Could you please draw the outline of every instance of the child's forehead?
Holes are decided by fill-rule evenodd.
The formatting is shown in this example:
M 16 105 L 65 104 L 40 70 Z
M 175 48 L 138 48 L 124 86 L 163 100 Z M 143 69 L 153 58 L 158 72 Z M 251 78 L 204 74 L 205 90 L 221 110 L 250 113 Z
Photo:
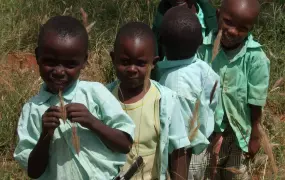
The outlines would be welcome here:
M 119 43 L 116 43 L 116 46 L 118 46 L 114 48 L 117 48 L 119 46 L 124 48 L 128 48 L 130 49 L 134 47 L 135 46 L 139 46 L 137 45 L 143 46 L 143 47 L 148 49 L 149 48 L 153 48 L 154 44 L 154 42 L 151 37 L 145 36 L 129 36 L 125 35 L 123 36 L 122 36 L 118 39 Z

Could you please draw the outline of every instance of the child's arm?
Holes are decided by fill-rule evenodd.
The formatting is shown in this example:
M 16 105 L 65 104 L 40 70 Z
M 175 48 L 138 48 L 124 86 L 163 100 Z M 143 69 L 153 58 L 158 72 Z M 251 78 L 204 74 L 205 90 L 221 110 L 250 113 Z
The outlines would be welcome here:
M 180 180 L 188 179 L 188 171 L 190 163 L 192 153 L 190 148 L 187 151 L 183 148 L 180 149 L 174 150 L 172 154 L 171 155 L 171 176 L 172 174 L 171 178 L 174 180 Z
M 250 109 L 251 117 L 251 122 L 252 128 L 251 135 L 249 143 L 249 152 L 250 156 L 254 156 L 256 154 L 260 147 L 259 139 L 260 137 L 258 126 L 260 124 L 262 116 L 262 107 L 265 105 L 267 96 L 267 92 L 269 84 L 269 65 L 270 63 L 264 54 L 264 57 L 258 58 L 252 60 L 253 62 L 249 71 L 248 78 L 248 104 Z
M 53 136 L 54 132 L 54 131 L 60 124 L 59 118 L 61 117 L 60 109 L 57 107 L 53 106 L 48 109 L 44 114 L 42 118 L 42 124 L 43 130 L 39 140 L 38 141 L 36 145 L 30 154 L 28 160 L 28 176 L 31 178 L 36 179 L 40 177 L 45 171 L 46 168 L 48 164 L 49 156 L 49 152 L 50 142 Z
M 130 149 L 132 144 L 132 140 L 128 134 L 124 132 L 114 128 L 112 128 L 105 124 L 90 113 L 88 109 L 82 104 L 76 103 L 73 103 L 66 105 L 67 116 L 70 121 L 79 123 L 84 127 L 89 129 L 97 135 L 99 136 L 102 141 L 107 147 L 113 151 L 121 153 L 128 153 Z M 116 120 L 120 122 L 120 118 L 124 118 L 125 117 L 120 117 L 118 116 Z
M 249 143 L 249 153 L 252 157 L 257 153 L 260 148 L 260 133 L 258 127 L 260 125 L 262 116 L 262 108 L 261 106 L 249 105 L 251 110 L 251 120 L 252 128 L 251 135 Z

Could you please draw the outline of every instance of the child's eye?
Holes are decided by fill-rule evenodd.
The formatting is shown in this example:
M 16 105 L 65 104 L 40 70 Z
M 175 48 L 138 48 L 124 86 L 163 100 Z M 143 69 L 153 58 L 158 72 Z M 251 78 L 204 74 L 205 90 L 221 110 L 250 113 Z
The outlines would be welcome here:
M 129 60 L 127 59 L 121 59 L 121 64 L 124 65 L 129 65 Z
M 141 60 L 142 61 L 138 61 L 137 64 L 137 66 L 143 67 L 146 66 L 146 62 Z
M 229 26 L 233 26 L 233 24 L 230 20 L 226 19 L 224 19 L 224 23 Z

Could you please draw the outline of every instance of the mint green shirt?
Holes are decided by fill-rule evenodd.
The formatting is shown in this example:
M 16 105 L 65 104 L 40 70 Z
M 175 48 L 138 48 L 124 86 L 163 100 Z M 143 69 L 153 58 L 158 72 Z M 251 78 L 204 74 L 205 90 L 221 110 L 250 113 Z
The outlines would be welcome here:
M 188 59 L 172 61 L 170 60 L 158 62 L 156 69 L 158 72 L 158 78 L 160 83 L 171 89 L 176 92 L 179 98 L 180 102 L 181 109 L 184 119 L 186 127 L 186 131 L 189 132 L 191 128 L 195 128 L 190 126 L 190 121 L 193 117 L 193 113 L 195 109 L 195 104 L 198 98 L 200 100 L 200 104 L 198 114 L 198 122 L 200 125 L 199 131 L 195 137 L 191 142 L 191 146 L 194 154 L 199 154 L 207 147 L 209 143 L 208 139 L 213 132 L 214 128 L 214 113 L 218 102 L 219 88 L 217 88 L 215 93 L 213 97 L 212 103 L 210 103 L 210 97 L 211 91 L 216 81 L 219 82 L 219 77 L 212 69 L 207 63 L 201 60 L 196 57 L 193 57 Z
M 113 152 L 107 148 L 96 134 L 88 129 L 83 127 L 79 123 L 77 129 L 80 140 L 80 152 L 78 156 L 75 151 L 71 139 L 71 129 L 72 125 L 68 119 L 65 123 L 61 122 L 60 126 L 55 130 L 53 138 L 50 145 L 49 154 L 49 163 L 43 175 L 38 179 L 55 180 L 67 180 L 92 179 L 97 180 L 114 178 L 119 172 L 119 168 L 125 163 L 127 155 Z M 66 103 L 80 103 L 86 106 L 92 114 L 109 127 L 117 129 L 127 133 L 133 139 L 135 126 L 127 114 L 122 110 L 121 106 L 114 96 L 101 84 L 94 82 L 78 81 L 62 95 Z M 24 106 L 18 124 L 18 129 L 19 141 L 14 153 L 14 158 L 19 162 L 21 166 L 27 169 L 28 165 L 28 159 L 31 152 L 36 145 L 42 131 L 42 121 L 41 117 L 50 106 L 55 105 L 59 106 L 59 97 L 46 91 L 46 85 L 42 85 L 39 94 L 30 99 Z
M 264 106 L 266 102 L 268 86 L 269 84 L 269 70 L 270 63 L 262 49 L 260 44 L 253 40 L 252 35 L 249 35 L 242 48 L 235 52 L 235 57 L 232 53 L 235 51 L 225 53 L 222 48 L 211 65 L 214 71 L 220 75 L 221 89 L 221 94 L 219 103 L 215 113 L 215 132 L 223 132 L 229 122 L 236 135 L 236 142 L 243 151 L 248 152 L 248 147 L 251 131 L 251 112 L 248 104 L 259 106 Z M 203 44 L 198 51 L 198 57 L 207 62 L 211 62 L 213 45 L 217 32 L 213 31 L 204 39 Z

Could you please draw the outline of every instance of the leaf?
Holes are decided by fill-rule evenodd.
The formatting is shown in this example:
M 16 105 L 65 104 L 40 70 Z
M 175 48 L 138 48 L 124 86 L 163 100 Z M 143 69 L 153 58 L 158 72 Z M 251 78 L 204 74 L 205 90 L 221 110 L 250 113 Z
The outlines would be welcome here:
M 211 91 L 210 96 L 210 105 L 212 103 L 216 89 L 218 84 L 218 80 L 216 80 L 214 85 Z

